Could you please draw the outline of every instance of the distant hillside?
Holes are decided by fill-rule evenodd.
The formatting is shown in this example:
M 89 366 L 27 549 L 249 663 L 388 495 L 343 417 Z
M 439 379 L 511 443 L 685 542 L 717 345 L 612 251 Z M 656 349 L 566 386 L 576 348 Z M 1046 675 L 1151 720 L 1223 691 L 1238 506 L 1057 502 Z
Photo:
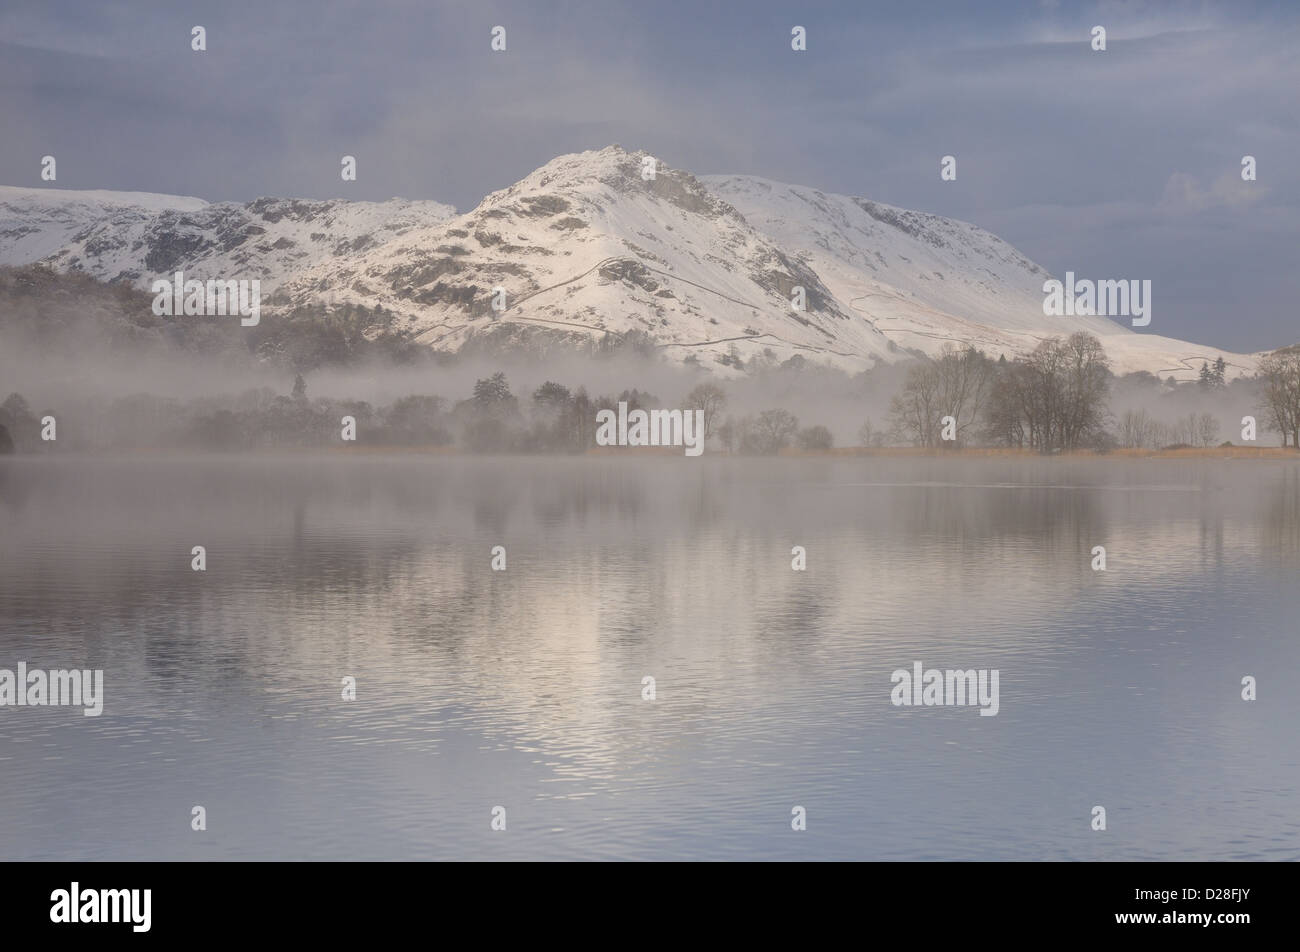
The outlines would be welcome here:
M 291 321 L 295 333 L 275 332 L 275 321 L 246 333 L 252 352 L 301 362 L 320 349 L 332 360 L 377 341 L 404 354 L 409 343 L 444 355 L 521 346 L 542 355 L 555 346 L 598 348 L 611 339 L 638 340 L 673 363 L 705 367 L 721 375 L 737 375 L 756 356 L 769 363 L 811 363 L 855 371 L 937 352 L 947 343 L 970 344 L 994 356 L 1027 354 L 1044 338 L 1084 330 L 1099 336 L 1116 373 L 1139 371 L 1191 381 L 1203 362 L 1225 361 L 1229 378 L 1254 372 L 1259 355 L 1236 354 L 1133 329 L 1104 317 L 1049 317 L 1042 314 L 1044 270 L 1006 242 L 974 225 L 870 201 L 744 176 L 695 176 L 655 161 L 649 175 L 650 156 L 613 147 L 557 158 L 463 214 L 431 201 L 348 202 L 263 198 L 243 205 L 130 193 L 0 188 L 0 264 L 35 262 L 145 289 L 178 269 L 195 279 L 257 279 L 262 282 L 263 314 Z M 331 326 L 301 354 L 289 337 L 311 337 L 309 319 Z M 1176 327 L 1176 316 L 1159 312 L 1152 329 Z M 127 319 L 132 334 L 149 328 L 147 321 Z M 792 307 L 794 289 L 803 288 L 804 309 Z M 504 293 L 504 310 L 492 307 L 498 288 Z

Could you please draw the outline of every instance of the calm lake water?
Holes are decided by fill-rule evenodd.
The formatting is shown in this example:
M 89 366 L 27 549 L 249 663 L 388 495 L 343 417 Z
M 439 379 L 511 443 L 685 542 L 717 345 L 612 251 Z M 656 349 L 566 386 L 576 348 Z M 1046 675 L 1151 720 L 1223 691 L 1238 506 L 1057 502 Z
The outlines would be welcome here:
M 1300 463 L 1239 461 L 559 459 L 330 456 L 0 461 L 0 668 L 103 668 L 106 702 L 98 719 L 71 708 L 0 707 L 0 859 L 727 858 L 778 859 L 1300 859 Z M 927 667 L 999 670 L 999 709 L 892 706 L 891 673 L 919 661 Z M 1106 807 L 1107 831 L 1090 829 L 1093 805 Z M 206 546 L 207 571 L 191 570 L 193 546 Z M 1091 570 L 1094 545 L 1106 546 L 1107 571 Z M 791 830 L 792 807 L 807 809 L 807 831 Z M 207 831 L 191 831 L 193 806 L 206 808 Z M 792 546 L 805 547 L 807 571 L 792 571 Z M 1241 699 L 1246 675 L 1258 678 L 1258 700 Z M 491 830 L 493 807 L 506 807 L 507 830 Z M 341 678 L 356 678 L 356 701 L 342 699 Z M 506 547 L 506 571 L 491 570 L 496 545 Z M 655 677 L 656 699 L 642 700 L 643 677 Z

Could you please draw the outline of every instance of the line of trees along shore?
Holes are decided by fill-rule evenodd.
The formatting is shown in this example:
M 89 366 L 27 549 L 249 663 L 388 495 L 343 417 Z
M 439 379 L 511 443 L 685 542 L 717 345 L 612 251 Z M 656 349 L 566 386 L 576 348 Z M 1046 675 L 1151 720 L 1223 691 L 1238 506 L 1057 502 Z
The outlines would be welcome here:
M 1109 406 L 1116 381 L 1131 394 L 1192 390 L 1209 406 L 1232 390 L 1235 400 L 1246 396 L 1258 406 L 1260 429 L 1281 433 L 1283 446 L 1300 447 L 1300 345 L 1276 351 L 1262 359 L 1256 378 L 1225 383 L 1223 362 L 1205 363 L 1196 384 L 1162 383 L 1148 373 L 1115 378 L 1099 339 L 1083 332 L 1042 341 L 1031 353 L 1011 360 L 949 345 L 936 357 L 911 364 L 889 402 L 888 426 L 878 429 L 869 418 L 857 432 L 860 446 L 908 446 L 939 449 L 979 446 L 1015 447 L 1042 452 L 1218 445 L 1221 415 L 1191 412 L 1163 421 L 1141 406 L 1113 414 Z M 593 397 L 584 389 L 549 380 L 522 397 L 514 395 L 504 371 L 478 380 L 465 400 L 417 393 L 377 407 L 365 401 L 308 396 L 306 380 L 298 374 L 288 395 L 263 387 L 233 397 L 180 400 L 141 394 L 60 409 L 58 448 L 90 449 L 171 446 L 220 450 L 339 446 L 341 417 L 355 419 L 357 445 L 455 447 L 473 453 L 582 453 L 595 447 L 596 412 L 625 402 L 630 410 L 666 407 L 656 395 L 635 388 Z M 665 408 L 702 411 L 706 444 L 728 452 L 766 456 L 788 450 L 827 451 L 836 445 L 831 429 L 822 423 L 803 425 L 791 410 L 778 406 L 740 414 L 728 413 L 731 397 L 722 383 L 700 382 Z M 0 406 L 0 454 L 54 448 L 41 440 L 41 417 L 20 394 L 11 394 Z
M 890 413 L 894 434 L 913 445 L 931 447 L 977 443 L 1030 448 L 1044 452 L 1073 450 L 1105 442 L 1110 366 L 1100 342 L 1089 334 L 1077 333 L 1067 338 L 1043 340 L 1030 355 L 1007 362 L 1004 355 L 995 362 L 980 351 L 947 346 L 937 359 L 919 364 L 909 372 L 901 392 L 892 399 Z M 942 421 L 946 417 L 953 419 L 946 432 Z
M 937 358 L 913 366 L 891 403 L 889 439 L 923 447 L 983 445 L 1029 448 L 1045 453 L 1084 449 L 1157 448 L 1172 446 L 1214 446 L 1219 439 L 1220 417 L 1208 412 L 1190 413 L 1169 422 L 1157 420 L 1144 408 L 1124 410 L 1117 418 L 1108 407 L 1114 376 L 1100 340 L 1083 332 L 1042 341 L 1029 355 L 1008 361 L 1004 355 L 995 361 L 973 348 L 946 347 Z M 1261 427 L 1281 434 L 1283 446 L 1300 447 L 1300 344 L 1273 352 L 1262 359 L 1256 380 Z M 1222 391 L 1226 386 L 1224 361 L 1220 358 L 1213 365 L 1203 362 L 1196 387 L 1203 391 Z M 869 422 L 862 435 L 874 438 Z M 1151 375 L 1135 374 L 1139 377 L 1158 383 Z

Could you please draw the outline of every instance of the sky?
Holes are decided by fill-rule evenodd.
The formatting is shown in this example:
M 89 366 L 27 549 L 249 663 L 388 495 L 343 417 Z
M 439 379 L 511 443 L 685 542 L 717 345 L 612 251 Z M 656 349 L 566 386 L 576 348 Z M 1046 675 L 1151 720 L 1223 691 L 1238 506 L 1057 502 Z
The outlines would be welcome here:
M 1300 342 L 1300 2 L 896 2 L 656 1 L 652 3 L 464 0 L 78 2 L 6 0 L 0 20 L 0 184 L 41 186 L 41 156 L 55 155 L 60 188 L 138 190 L 244 202 L 260 196 L 436 199 L 464 211 L 558 155 L 620 143 L 697 174 L 744 173 L 971 221 L 1003 237 L 1056 275 L 1152 280 L 1153 315 L 1147 331 L 1242 352 Z M 343 154 L 357 158 L 357 181 L 344 183 L 338 172 Z M 1257 181 L 1240 180 L 1244 155 L 1257 159 Z M 1107 51 L 1092 51 L 1090 30 L 1106 27 Z M 791 50 L 791 28 L 806 28 L 807 51 Z M 956 181 L 939 178 L 944 155 L 957 159 Z M 206 28 L 207 51 L 190 49 L 195 24 Z M 506 29 L 506 52 L 491 51 L 491 30 Z

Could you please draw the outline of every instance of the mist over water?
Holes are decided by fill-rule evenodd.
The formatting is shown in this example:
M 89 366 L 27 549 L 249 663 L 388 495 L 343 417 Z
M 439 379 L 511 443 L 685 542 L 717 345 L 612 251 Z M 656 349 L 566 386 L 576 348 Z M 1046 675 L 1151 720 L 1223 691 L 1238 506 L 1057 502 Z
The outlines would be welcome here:
M 59 275 L 42 268 L 0 269 L 0 399 L 19 393 L 36 413 L 58 419 L 61 442 L 41 450 L 91 452 L 169 447 L 233 449 L 221 440 L 212 441 L 209 422 L 218 415 L 246 412 L 293 393 L 300 373 L 309 402 L 366 402 L 379 411 L 411 396 L 439 398 L 447 411 L 473 395 L 476 383 L 502 372 L 525 414 L 532 414 L 534 392 L 550 381 L 616 406 L 616 394 L 636 389 L 645 405 L 680 408 L 694 386 L 714 383 L 725 392 L 724 416 L 739 420 L 777 407 L 793 414 L 802 428 L 825 426 L 837 447 L 865 445 L 874 439 L 892 446 L 913 442 L 890 407 L 919 363 L 920 353 L 902 354 L 898 363 L 877 362 L 854 374 L 801 358 L 784 362 L 770 349 L 726 366 L 707 356 L 690 366 L 674 362 L 673 350 L 608 335 L 603 339 L 498 343 L 447 355 L 413 343 L 399 325 L 372 341 L 362 329 L 374 315 L 267 316 L 254 336 L 235 319 L 198 317 L 155 318 L 150 295 L 117 284 L 102 284 L 82 275 Z M 1099 426 L 1122 441 L 1125 415 L 1140 411 L 1161 429 L 1147 441 L 1152 448 L 1183 442 L 1217 446 L 1222 440 L 1275 445 L 1276 439 L 1257 379 L 1239 377 L 1226 386 L 1200 387 L 1188 379 L 1172 386 L 1169 368 L 1162 379 L 1149 373 L 1112 377 Z M 1212 417 L 1214 437 L 1199 441 L 1178 425 L 1188 418 Z M 275 427 L 262 419 L 242 435 L 248 443 L 261 445 Z M 1243 436 L 1244 416 L 1259 417 L 1259 434 Z M 971 431 L 964 438 L 1001 439 L 994 433 Z M 363 420 L 361 440 L 376 436 Z M 995 349 L 984 355 L 992 362 L 1006 355 Z M 331 407 L 330 441 L 339 415 Z
M 104 668 L 104 714 L 90 719 L 74 708 L 6 708 L 0 721 L 0 859 L 459 858 L 1300 859 L 1297 611 L 1300 607 L 1300 467 L 1291 462 L 1044 460 L 411 457 L 334 454 L 146 459 L 22 458 L 0 461 L 0 666 Z M 999 669 L 1001 709 L 892 707 L 890 673 L 918 660 L 927 667 Z M 1090 831 L 1089 810 L 1105 805 L 1109 831 Z M 792 806 L 808 809 L 807 832 L 790 832 Z M 507 807 L 508 832 L 490 831 L 493 806 Z M 192 806 L 206 807 L 208 831 L 190 832 Z M 1244 675 L 1259 679 L 1259 700 L 1240 700 Z M 190 570 L 192 546 L 207 547 L 207 572 Z M 1092 546 L 1107 547 L 1107 572 L 1091 571 Z M 807 571 L 791 571 L 791 547 L 807 549 Z M 507 548 L 507 571 L 488 568 L 495 545 Z M 357 679 L 357 700 L 340 699 L 344 676 Z M 642 677 L 656 678 L 657 699 L 642 701 Z

